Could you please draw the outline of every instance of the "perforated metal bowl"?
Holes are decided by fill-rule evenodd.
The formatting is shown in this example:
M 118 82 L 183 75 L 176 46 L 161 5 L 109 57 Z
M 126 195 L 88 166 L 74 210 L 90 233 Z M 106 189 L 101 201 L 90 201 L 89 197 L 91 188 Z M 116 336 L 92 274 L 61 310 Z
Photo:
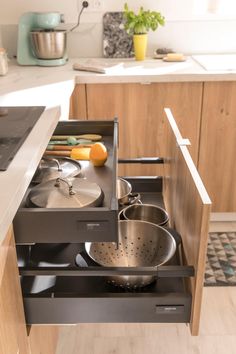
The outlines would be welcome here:
M 165 229 L 149 222 L 133 220 L 123 220 L 119 222 L 119 248 L 117 249 L 117 243 L 86 243 L 85 248 L 89 256 L 97 263 L 102 266 L 111 267 L 146 267 L 159 266 L 164 264 L 170 260 L 176 251 L 176 245 L 175 240 L 171 234 Z M 157 278 L 154 276 L 113 276 L 108 279 L 111 283 L 122 287 L 133 288 L 142 287 L 147 285 L 154 281 Z

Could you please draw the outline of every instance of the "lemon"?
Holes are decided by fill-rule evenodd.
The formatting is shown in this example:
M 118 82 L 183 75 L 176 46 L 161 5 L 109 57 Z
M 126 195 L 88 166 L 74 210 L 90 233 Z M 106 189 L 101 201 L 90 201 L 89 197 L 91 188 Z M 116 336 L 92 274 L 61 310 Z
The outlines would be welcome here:
M 108 155 L 107 150 L 104 144 L 103 144 L 99 142 L 91 146 L 90 153 L 89 157 L 94 166 L 98 167 L 99 166 L 103 166 L 105 163 L 107 159 Z

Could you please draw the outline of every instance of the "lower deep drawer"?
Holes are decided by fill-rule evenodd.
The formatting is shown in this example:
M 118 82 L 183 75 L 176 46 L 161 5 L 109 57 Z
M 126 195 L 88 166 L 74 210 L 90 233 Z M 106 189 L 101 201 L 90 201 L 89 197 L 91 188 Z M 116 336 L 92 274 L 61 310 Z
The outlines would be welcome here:
M 108 282 L 108 277 L 102 274 L 102 267 L 98 267 L 85 253 L 84 244 L 52 244 L 44 245 L 40 244 L 32 246 L 17 246 L 18 262 L 20 269 L 22 290 L 27 324 L 66 324 L 106 322 L 177 322 L 188 323 L 190 319 L 192 297 L 186 290 L 185 281 L 186 274 L 181 271 L 181 275 L 174 277 L 172 267 L 179 269 L 180 263 L 178 250 L 168 263 L 168 274 L 157 276 L 157 280 L 147 286 L 136 290 L 117 287 Z M 75 267 L 75 259 L 80 259 L 79 268 Z M 96 275 L 91 273 L 96 265 Z M 177 236 L 172 229 L 172 233 L 177 241 Z
M 111 296 L 111 294 L 99 297 L 62 297 L 58 298 L 24 297 L 24 302 L 27 324 L 65 324 L 88 323 L 124 323 L 138 322 L 178 323 L 183 322 L 188 323 L 190 319 L 191 296 L 188 294 L 177 293 L 169 294 L 164 293 L 159 295 L 147 294 L 143 296 L 128 296 L 119 294 L 119 296 Z

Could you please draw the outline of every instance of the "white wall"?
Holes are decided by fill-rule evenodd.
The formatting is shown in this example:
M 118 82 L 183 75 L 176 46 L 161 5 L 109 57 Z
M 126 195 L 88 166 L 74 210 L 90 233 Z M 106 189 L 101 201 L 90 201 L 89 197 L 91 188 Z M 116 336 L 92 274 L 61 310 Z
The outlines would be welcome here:
M 185 53 L 213 53 L 236 52 L 236 11 L 235 0 L 125 0 L 103 0 L 104 4 L 103 12 L 97 13 L 92 13 L 85 10 L 81 18 L 81 27 L 75 32 L 68 35 L 68 52 L 70 57 L 83 57 L 102 56 L 102 17 L 104 12 L 111 11 L 122 11 L 125 1 L 127 1 L 130 7 L 137 9 L 142 5 L 146 8 L 160 11 L 166 18 L 166 25 L 153 33 L 149 32 L 148 53 L 150 56 L 157 47 L 170 47 L 177 51 L 181 51 Z M 65 14 L 66 26 L 69 27 L 77 21 L 77 16 L 82 0 L 1 0 L 2 4 L 0 12 L 0 26 L 1 31 L 0 42 L 2 36 L 2 45 L 6 47 L 10 55 L 16 54 L 17 38 L 17 24 L 20 16 L 23 12 L 32 11 L 58 11 Z M 227 10 L 226 4 L 231 4 L 232 8 Z M 207 9 L 211 11 L 212 13 L 207 13 Z M 221 14 L 222 9 L 226 11 Z

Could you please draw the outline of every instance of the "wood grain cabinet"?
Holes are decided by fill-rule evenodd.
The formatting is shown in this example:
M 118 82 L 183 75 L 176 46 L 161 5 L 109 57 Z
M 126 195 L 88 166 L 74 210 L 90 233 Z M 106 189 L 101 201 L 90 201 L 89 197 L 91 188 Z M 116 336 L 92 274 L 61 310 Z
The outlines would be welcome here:
M 26 327 L 24 314 L 22 297 L 17 264 L 16 253 L 12 228 L 11 228 L 2 244 L 0 246 L 0 320 L 0 353 L 5 354 L 30 354 Z
M 236 82 L 184 82 L 182 83 L 154 83 L 145 85 L 136 83 L 120 84 L 98 84 L 76 85 L 71 101 L 71 110 L 70 117 L 77 119 L 111 119 L 115 116 L 119 117 L 120 134 L 119 157 L 124 158 L 137 157 L 164 156 L 165 146 L 163 135 L 164 107 L 170 107 L 183 137 L 189 139 L 191 143 L 189 150 L 192 158 L 197 167 L 212 201 L 212 212 L 236 212 L 236 186 L 235 182 L 236 166 L 235 162 L 236 150 Z M 151 175 L 162 174 L 163 171 L 152 165 L 124 165 L 119 168 L 119 175 Z
M 111 119 L 116 116 L 119 120 L 119 157 L 123 158 L 140 157 L 162 156 L 164 149 L 163 133 L 164 107 L 170 107 L 180 128 L 182 134 L 190 139 L 192 144 L 190 150 L 193 160 L 197 161 L 200 120 L 201 114 L 202 83 L 193 83 L 163 83 L 141 84 L 137 83 L 119 84 L 89 84 L 84 87 L 84 85 L 77 85 L 71 100 L 71 109 L 70 118 L 81 119 L 81 111 L 86 113 L 82 116 L 90 120 L 97 119 Z M 156 167 L 144 165 L 128 166 L 124 165 L 119 171 L 122 175 L 156 175 Z M 86 102 L 86 109 L 84 109 L 84 102 Z M 80 101 L 80 109 L 78 107 Z
M 217 212 L 236 212 L 236 185 L 235 181 L 236 167 L 236 82 L 205 82 L 204 89 L 202 111 L 202 121 L 200 137 L 200 146 L 198 168 L 201 176 L 212 201 L 213 205 L 212 211 Z
M 70 101 L 70 107 L 69 118 L 72 119 L 78 119 L 83 120 L 87 119 L 87 104 L 86 89 L 86 85 L 82 84 L 78 85 L 76 85 L 73 91 Z
M 14 238 L 12 228 L 10 228 L 6 238 L 0 246 L 0 354 L 55 354 L 57 345 L 58 327 L 48 326 L 32 326 L 27 329 L 25 319 L 23 304 L 16 253 Z

